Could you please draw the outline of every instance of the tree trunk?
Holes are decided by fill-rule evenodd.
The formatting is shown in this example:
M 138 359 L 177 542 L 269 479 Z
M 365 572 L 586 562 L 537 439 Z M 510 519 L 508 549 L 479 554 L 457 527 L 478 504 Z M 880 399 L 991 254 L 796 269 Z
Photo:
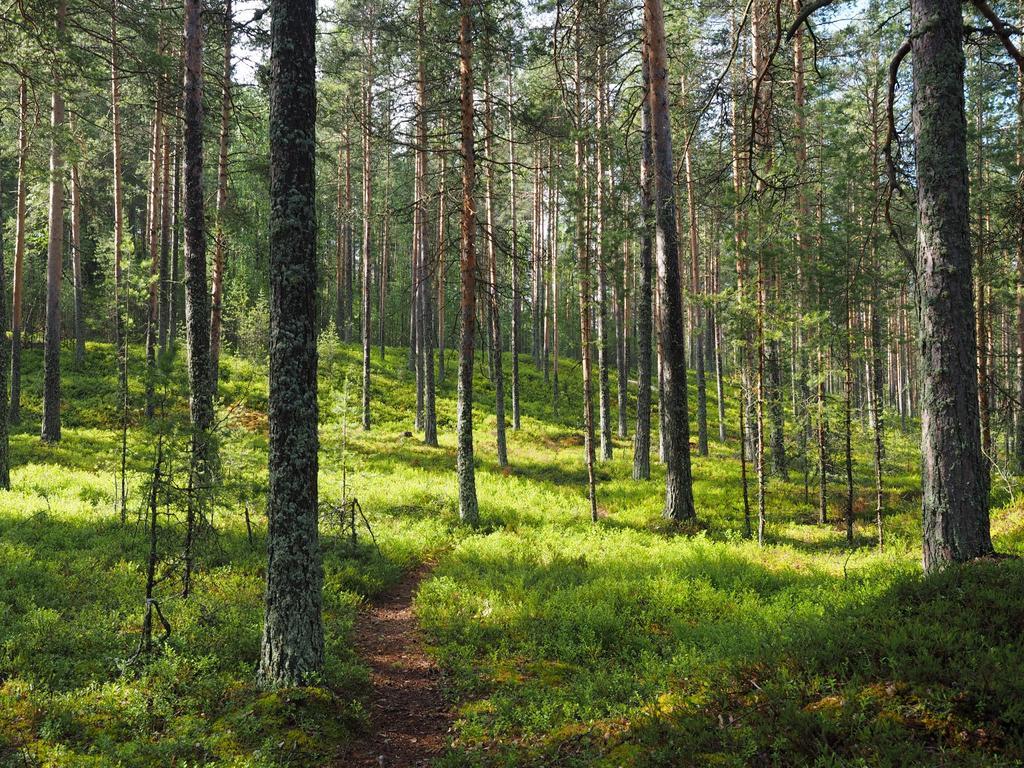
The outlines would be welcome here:
M 43 370 L 43 415 L 40 435 L 44 442 L 57 442 L 61 437 L 60 395 L 61 391 L 60 358 L 61 330 L 60 294 L 62 271 L 64 223 L 64 172 L 61 141 L 65 117 L 64 99 L 60 89 L 62 84 L 55 70 L 52 77 L 55 86 L 52 94 L 50 174 L 49 227 L 46 279 L 46 311 Z M 64 38 L 66 6 L 65 0 L 59 0 L 56 13 L 56 28 L 58 40 Z
M 961 4 L 952 0 L 911 0 L 911 33 L 914 89 L 913 122 L 917 162 L 918 231 L 917 244 L 917 282 L 922 378 L 921 408 L 922 413 L 923 562 L 925 571 L 934 571 L 949 563 L 965 561 L 992 553 L 988 505 L 989 478 L 981 452 L 977 393 L 975 324 L 972 291 L 964 87 L 963 22 Z
M 363 88 L 362 152 L 363 156 L 362 188 L 363 222 L 361 256 L 362 260 L 361 321 L 362 357 L 362 428 L 368 432 L 371 426 L 370 405 L 370 312 L 372 223 L 372 154 L 371 131 L 374 39 L 371 30 L 366 37 L 366 70 Z
M 608 286 L 605 241 L 606 194 L 607 177 L 604 158 L 605 126 L 604 48 L 599 44 L 598 49 L 597 79 L 595 97 L 596 118 L 595 155 L 596 220 L 595 255 L 597 279 L 597 341 L 599 384 L 599 415 L 601 460 L 610 461 L 613 456 L 610 395 L 610 353 L 607 304 Z M 599 18 L 604 19 L 604 3 L 599 1 L 598 10 Z
M 169 131 L 165 130 L 163 140 L 162 173 L 162 200 L 160 232 L 159 279 L 158 284 L 159 298 L 158 317 L 159 321 L 158 336 L 158 345 L 161 355 L 167 350 L 170 325 L 169 313 L 171 288 L 169 275 L 170 269 L 172 216 L 171 167 L 171 142 Z
M 484 133 L 487 162 L 485 180 L 485 208 L 487 239 L 487 255 L 489 274 L 488 296 L 489 300 L 489 315 L 491 331 L 491 350 L 495 392 L 496 445 L 498 467 L 508 466 L 505 421 L 504 384 L 502 357 L 496 239 L 496 232 L 494 224 L 493 179 L 494 144 L 493 139 L 493 107 L 489 76 L 484 77 L 485 119 Z
M 73 299 L 73 317 L 75 340 L 75 349 L 74 360 L 76 368 L 81 368 L 84 362 L 85 354 L 83 279 L 81 251 L 81 229 L 82 223 L 81 194 L 78 163 L 73 162 L 71 172 L 71 194 L 72 216 L 71 230 Z
M 233 29 L 232 0 L 224 0 L 223 21 L 224 26 L 221 104 L 221 118 L 218 144 L 219 148 L 217 173 L 216 220 L 211 298 L 210 341 L 211 373 L 213 386 L 216 391 L 219 374 L 219 368 L 223 304 L 223 291 L 226 245 L 226 237 L 224 229 L 224 217 L 226 209 L 228 189 L 228 146 L 230 126 L 231 92 L 231 64 Z
M 192 437 L 191 471 L 197 483 L 202 483 L 206 478 L 209 461 L 209 432 L 213 424 L 213 390 L 209 343 L 210 302 L 206 276 L 206 241 L 203 175 L 203 112 L 201 0 L 186 0 L 185 7 L 183 124 L 184 128 L 184 230 L 185 314 Z
M 637 357 L 638 379 L 636 424 L 634 438 L 633 478 L 637 480 L 650 480 L 651 411 L 652 407 L 652 344 L 653 262 L 652 258 L 653 204 L 652 172 L 653 152 L 650 121 L 650 102 L 647 96 L 650 88 L 646 39 L 643 44 L 642 61 L 644 95 L 641 111 L 641 126 L 642 148 L 640 163 L 641 235 L 638 291 L 635 301 L 635 309 L 637 320 Z
M 510 267 L 512 294 L 511 337 L 512 375 L 511 393 L 513 430 L 519 430 L 521 425 L 519 356 L 521 325 L 521 291 L 519 279 L 516 182 L 516 162 L 513 114 L 513 65 L 510 58 L 508 76 L 508 129 L 510 233 Z
M 658 269 L 659 311 L 665 398 L 662 402 L 666 466 L 666 500 L 663 516 L 676 522 L 694 519 L 696 515 L 692 491 L 687 395 L 686 348 L 679 267 L 675 202 L 673 192 L 673 160 L 667 96 L 667 57 L 663 14 L 661 0 L 644 0 L 650 76 L 650 96 L 655 185 L 656 254 Z
M 26 238 L 27 162 L 28 154 L 28 117 L 27 80 L 22 76 L 19 86 L 18 176 L 17 187 L 15 248 L 13 270 L 13 286 L 11 327 L 12 331 L 11 353 L 9 421 L 14 424 L 20 422 L 20 384 L 22 317 L 22 300 L 24 289 L 24 261 Z M 117 113 L 115 108 L 115 127 Z
M 316 74 L 315 62 L 316 12 L 314 0 L 273 0 L 271 9 L 270 164 L 270 267 L 271 301 L 269 420 L 268 560 L 263 634 L 258 678 L 267 687 L 306 685 L 322 671 L 324 659 L 324 637 L 321 613 L 323 575 L 317 523 L 318 498 L 317 321 L 317 252 L 315 150 Z
M 460 256 L 461 290 L 460 314 L 461 318 L 457 417 L 457 478 L 459 493 L 459 514 L 462 521 L 474 527 L 479 524 L 479 512 L 476 491 L 473 448 L 473 374 L 476 316 L 476 300 L 475 205 L 474 198 L 475 176 L 474 125 L 471 0 L 462 0 L 459 37 L 460 67 L 461 143 L 463 163 L 462 185 L 461 252 Z
M 150 155 L 150 183 L 147 212 L 147 250 L 150 262 L 147 305 L 146 346 L 145 413 L 147 419 L 154 418 L 155 408 L 156 349 L 159 300 L 159 278 L 160 270 L 159 247 L 163 189 L 161 185 L 162 180 L 163 110 L 161 102 L 161 95 L 158 89 L 154 114 Z
M 10 348 L 0 340 L 0 489 L 10 490 L 10 462 L 8 408 L 8 388 Z M 0 257 L 0 329 L 6 329 L 8 325 L 8 308 L 6 296 L 6 281 L 4 259 Z M 4 252 L 5 212 L 3 205 L 3 177 L 0 173 L 0 254 Z

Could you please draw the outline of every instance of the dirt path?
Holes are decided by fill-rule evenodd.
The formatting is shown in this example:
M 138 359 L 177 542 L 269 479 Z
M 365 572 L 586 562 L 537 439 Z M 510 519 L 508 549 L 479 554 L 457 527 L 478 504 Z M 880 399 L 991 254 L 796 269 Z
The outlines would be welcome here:
M 339 765 L 353 768 L 424 768 L 442 753 L 446 745 L 452 717 L 442 698 L 440 688 L 440 670 L 424 650 L 412 604 L 416 589 L 429 572 L 429 567 L 423 566 L 408 573 L 389 591 L 379 596 L 361 611 L 353 637 L 354 645 L 371 670 L 370 731 L 352 746 Z

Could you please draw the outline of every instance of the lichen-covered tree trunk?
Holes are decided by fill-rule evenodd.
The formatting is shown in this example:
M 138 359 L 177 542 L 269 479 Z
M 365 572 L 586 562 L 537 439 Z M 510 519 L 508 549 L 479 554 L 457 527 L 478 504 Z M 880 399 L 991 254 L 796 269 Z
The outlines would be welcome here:
M 652 147 L 650 127 L 650 103 L 646 95 L 649 88 L 648 64 L 645 40 L 642 56 L 642 65 L 645 94 L 641 110 L 641 126 L 642 148 L 640 160 L 641 234 L 639 260 L 639 280 L 635 304 L 637 323 L 637 364 L 638 376 L 636 424 L 634 438 L 633 478 L 637 480 L 650 480 L 651 413 L 652 405 L 652 330 L 653 276 L 652 243 L 653 217 L 652 202 Z
M 60 360 L 61 325 L 60 298 L 64 236 L 64 167 L 61 146 L 65 115 L 65 108 L 60 79 L 55 71 L 52 76 L 54 87 L 52 94 L 51 127 L 49 225 L 46 278 L 46 303 L 43 370 L 43 412 L 40 437 L 46 442 L 55 442 L 61 439 L 61 420 L 60 407 L 61 385 Z M 56 12 L 56 25 L 58 40 L 64 37 L 66 6 L 64 0 L 59 1 Z
M 223 55 L 221 93 L 221 116 L 218 146 L 216 217 L 211 297 L 210 342 L 211 373 L 213 386 L 216 390 L 219 374 L 219 369 L 223 307 L 223 292 L 226 249 L 226 236 L 224 226 L 224 218 L 227 204 L 228 182 L 228 153 L 231 101 L 231 65 L 233 30 L 232 0 L 225 0 L 223 11 Z
M 914 94 L 912 118 L 917 160 L 918 231 L 916 276 L 921 360 L 923 562 L 926 572 L 951 564 L 992 553 L 988 507 L 989 477 L 981 452 L 977 392 L 975 323 L 972 291 L 964 89 L 963 21 L 961 4 L 952 0 L 911 0 L 911 30 Z
M 318 530 L 317 308 L 315 300 L 317 285 L 315 157 L 316 71 L 315 62 L 316 10 L 314 0 L 273 0 L 271 8 L 270 165 L 270 242 L 271 327 L 270 334 L 268 549 L 267 580 L 259 672 L 260 683 L 268 687 L 304 685 L 323 668 L 322 569 Z
M 461 287 L 460 314 L 460 350 L 458 380 L 457 425 L 457 475 L 460 520 L 472 526 L 479 525 L 479 513 L 475 481 L 473 438 L 473 378 L 476 312 L 475 202 L 474 197 L 475 175 L 474 122 L 472 51 L 472 0 L 461 0 L 461 11 L 459 37 L 460 73 L 461 145 L 463 163 L 462 178 L 461 248 L 460 259 Z
M 662 0 L 644 0 L 644 7 L 648 48 L 655 199 L 656 255 L 658 274 L 659 313 L 664 382 L 663 421 L 666 464 L 666 496 L 664 517 L 678 522 L 695 518 L 690 459 L 687 390 L 686 350 L 679 264 L 675 201 L 673 191 L 673 159 L 667 95 L 667 57 Z
M 203 171 L 203 96 L 201 0 L 186 0 L 184 22 L 184 96 L 183 100 L 184 182 L 183 218 L 184 230 L 185 325 L 188 355 L 188 373 L 192 435 L 192 474 L 201 482 L 205 475 L 209 460 L 209 431 L 213 425 L 212 378 L 209 344 L 210 301 L 206 276 L 206 240 Z

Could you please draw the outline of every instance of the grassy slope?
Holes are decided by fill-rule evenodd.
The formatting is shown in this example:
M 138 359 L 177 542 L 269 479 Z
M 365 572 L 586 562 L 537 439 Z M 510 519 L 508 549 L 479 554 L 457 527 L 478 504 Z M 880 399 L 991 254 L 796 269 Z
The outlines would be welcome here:
M 25 423 L 13 438 L 15 491 L 0 495 L 0 764 L 300 766 L 322 764 L 364 719 L 359 699 L 365 675 L 344 642 L 360 598 L 380 590 L 411 564 L 428 559 L 438 564 L 416 601 L 420 616 L 460 704 L 457 743 L 447 765 L 741 766 L 1016 765 L 1024 756 L 1024 567 L 1016 561 L 977 565 L 925 581 L 919 575 L 915 448 L 905 436 L 889 436 L 887 550 L 877 554 L 866 502 L 855 549 L 846 549 L 839 528 L 815 525 L 801 485 L 771 482 L 767 548 L 743 540 L 736 444 L 712 444 L 712 458 L 694 460 L 695 497 L 706 530 L 689 537 L 660 525 L 661 468 L 649 484 L 631 481 L 629 442 L 616 441 L 616 460 L 599 467 L 601 523 L 588 523 L 578 422 L 578 369 L 565 361 L 560 419 L 553 415 L 543 378 L 524 357 L 523 431 L 510 434 L 511 471 L 499 471 L 494 461 L 492 387 L 479 377 L 477 443 L 483 528 L 472 535 L 457 524 L 454 475 L 454 362 L 438 402 L 442 448 L 430 450 L 408 436 L 415 397 L 403 350 L 391 350 L 382 365 L 374 352 L 374 431 L 358 430 L 358 352 L 328 343 L 321 358 L 322 498 L 340 500 L 343 476 L 369 517 L 382 555 L 363 537 L 355 548 L 324 524 L 328 666 L 323 687 L 266 695 L 251 686 L 261 623 L 266 387 L 263 368 L 236 359 L 224 361 L 224 487 L 217 493 L 216 536 L 206 538 L 195 597 L 182 602 L 173 573 L 157 590 L 174 630 L 160 657 L 144 665 L 125 665 L 139 641 L 146 542 L 137 520 L 155 438 L 139 424 L 130 433 L 133 491 L 129 525 L 122 528 L 112 502 L 117 454 L 111 349 L 90 346 L 88 371 L 66 375 L 65 441 L 49 448 L 37 440 L 39 357 L 27 354 Z M 1000 550 L 1024 551 L 1024 523 L 1010 502 L 993 518 Z M 166 572 L 180 543 L 180 508 L 161 517 Z M 170 421 L 181 420 L 185 407 L 180 374 L 164 387 Z M 858 489 L 871 487 L 865 439 L 858 452 Z M 179 481 L 183 435 L 170 441 Z M 254 521 L 254 544 L 246 536 L 245 507 Z

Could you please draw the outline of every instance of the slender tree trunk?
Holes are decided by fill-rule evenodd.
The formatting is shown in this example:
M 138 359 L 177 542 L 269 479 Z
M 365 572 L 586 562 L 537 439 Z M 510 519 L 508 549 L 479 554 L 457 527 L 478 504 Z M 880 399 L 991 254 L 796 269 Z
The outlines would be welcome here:
M 181 183 L 182 168 L 181 164 L 182 148 L 180 119 L 175 119 L 176 126 L 173 156 L 174 181 L 170 225 L 171 234 L 170 269 L 170 283 L 167 294 L 168 340 L 169 349 L 174 353 L 179 331 L 179 317 L 181 312 L 180 285 L 181 281 L 179 261 L 180 241 L 179 229 L 180 225 Z
M 11 327 L 12 331 L 11 352 L 9 421 L 14 424 L 20 422 L 20 385 L 23 287 L 24 279 L 24 262 L 26 239 L 27 161 L 28 155 L 28 116 L 27 79 L 22 75 L 19 86 L 18 176 L 17 187 L 15 248 L 13 268 L 13 286 Z M 117 113 L 115 108 L 115 122 Z
M 443 381 L 445 377 L 446 337 L 446 325 L 445 321 L 446 307 L 445 287 L 446 273 L 447 233 L 447 151 L 441 151 L 440 156 L 437 238 L 437 306 L 438 380 Z M 446 126 L 442 119 L 441 126 L 441 135 L 446 136 Z
M 670 520 L 683 521 L 695 518 L 690 460 L 687 392 L 686 349 L 679 266 L 675 202 L 673 192 L 673 165 L 667 94 L 667 57 L 663 14 L 661 0 L 645 0 L 644 5 L 648 47 L 655 198 L 660 330 L 662 343 L 665 398 L 662 402 L 666 464 L 666 498 L 664 516 Z
M 62 272 L 64 228 L 64 167 L 61 149 L 61 139 L 65 118 L 65 110 L 60 78 L 55 70 L 52 76 L 54 88 L 52 93 L 50 175 L 49 226 L 46 279 L 46 314 L 43 371 L 43 415 L 40 435 L 44 442 L 55 442 L 61 439 L 61 418 L 60 407 L 61 385 L 60 362 L 61 328 L 60 293 Z M 56 30 L 59 41 L 64 39 L 66 6 L 65 0 L 59 0 L 56 12 Z
M 652 405 L 652 314 L 654 269 L 652 256 L 653 210 L 652 162 L 653 156 L 650 121 L 650 102 L 647 96 L 650 88 L 647 43 L 645 38 L 642 54 L 644 97 L 640 112 L 641 120 L 642 149 L 640 163 L 641 231 L 639 282 L 635 306 L 638 330 L 637 366 L 638 370 L 637 409 L 634 443 L 633 478 L 637 480 L 650 480 L 651 409 Z
M 152 144 L 150 154 L 150 183 L 147 214 L 147 248 L 150 264 L 147 304 L 146 345 L 145 415 L 148 420 L 154 418 L 155 408 L 156 349 L 159 300 L 159 283 L 160 266 L 159 247 L 163 189 L 161 185 L 162 180 L 163 108 L 161 101 L 162 94 L 158 90 L 152 130 Z
M 512 294 L 511 339 L 512 373 L 511 397 L 513 430 L 519 430 L 521 425 L 519 360 L 521 323 L 521 291 L 519 279 L 519 267 L 516 186 L 516 164 L 513 105 L 513 65 L 510 58 L 508 76 L 508 141 L 509 163 L 510 251 L 510 267 Z
M 111 89 L 114 226 L 114 333 L 118 370 L 118 393 L 117 402 L 120 413 L 120 467 L 117 492 L 120 517 L 123 526 L 127 520 L 127 441 L 129 397 L 128 388 L 128 349 L 125 324 L 125 296 L 123 268 L 123 248 L 124 236 L 122 160 L 120 108 L 120 73 L 119 68 L 120 46 L 118 39 L 117 14 L 118 0 L 113 0 L 111 12 Z M 16 294 L 17 313 L 20 317 L 20 301 Z M 12 384 L 12 407 L 15 402 Z
M 459 492 L 459 513 L 461 521 L 475 527 L 479 524 L 479 511 L 476 491 L 473 448 L 473 374 L 476 316 L 476 302 L 475 203 L 474 198 L 475 176 L 474 125 L 471 0 L 461 0 L 461 10 L 459 39 L 460 61 L 461 146 L 463 159 L 462 182 L 461 252 L 460 256 L 461 296 L 460 308 L 461 324 L 457 414 L 457 477 Z
M 167 350 L 170 324 L 169 320 L 170 292 L 171 287 L 169 282 L 172 218 L 171 208 L 172 204 L 171 175 L 171 140 L 168 129 L 163 134 L 162 159 L 162 179 L 161 212 L 158 277 L 158 345 L 161 355 Z
M 305 685 L 322 671 L 324 659 L 324 634 L 321 614 L 323 574 L 318 534 L 317 325 L 317 230 L 315 214 L 316 12 L 314 0 L 272 0 L 270 115 L 270 262 L 271 308 L 269 417 L 270 421 L 268 517 L 268 557 L 264 623 L 258 678 L 267 687 Z
M 418 253 L 420 282 L 416 292 L 419 297 L 419 331 L 417 338 L 419 345 L 419 368 L 422 372 L 424 384 L 424 415 L 423 426 L 425 443 L 430 446 L 438 446 L 435 392 L 431 289 L 429 254 L 428 187 L 427 183 L 428 167 L 426 115 L 427 103 L 427 90 L 424 46 L 425 42 L 424 0 L 419 0 L 417 9 L 418 15 L 418 68 L 417 155 L 417 205 Z M 379 309 L 381 317 L 384 312 L 383 304 Z
M 592 522 L 598 520 L 596 493 L 594 430 L 591 359 L 591 276 L 590 253 L 587 229 L 587 219 L 589 212 L 589 195 L 586 190 L 588 174 L 584 152 L 584 115 L 582 101 L 583 83 L 581 77 L 581 20 L 578 14 L 576 22 L 574 49 L 575 102 L 574 148 L 576 196 L 578 200 L 575 217 L 577 257 L 579 276 L 580 347 L 582 362 L 584 448 L 588 482 L 588 498 Z
M 911 36 L 914 86 L 913 123 L 917 162 L 918 231 L 917 244 L 917 282 L 922 374 L 922 413 L 923 561 L 926 572 L 939 569 L 948 563 L 966 561 L 992 552 L 988 506 L 989 478 L 981 451 L 977 393 L 975 324 L 972 291 L 964 87 L 963 22 L 961 4 L 952 0 L 911 0 Z
M 374 39 L 372 30 L 366 34 L 366 71 L 363 86 L 363 112 L 362 143 L 363 159 L 362 188 L 363 222 L 361 255 L 362 259 L 362 301 L 361 320 L 362 358 L 362 428 L 368 432 L 371 426 L 370 407 L 370 312 L 372 224 L 372 152 L 371 133 Z
M 73 162 L 71 172 L 71 194 L 72 216 L 71 229 L 73 300 L 75 347 L 75 367 L 80 369 L 83 364 L 85 356 L 84 312 L 84 291 L 81 252 L 81 230 L 82 224 L 81 193 L 78 163 Z
M 210 343 L 211 368 L 213 386 L 216 391 L 218 381 L 222 328 L 224 270 L 226 253 L 226 237 L 224 226 L 228 189 L 228 148 L 230 127 L 231 93 L 231 64 L 233 29 L 232 0 L 224 0 L 223 62 L 222 71 L 221 114 L 217 175 L 216 220 L 211 298 Z
M 495 407 L 497 459 L 499 468 L 508 466 L 505 422 L 504 383 L 503 371 L 496 241 L 496 233 L 494 224 L 493 179 L 494 144 L 493 109 L 489 75 L 484 77 L 485 121 L 485 149 L 487 160 L 485 179 L 485 206 L 487 241 L 487 255 L 489 274 L 489 315 L 491 330 L 491 349 L 495 391 Z
M 559 403 L 559 359 L 560 351 L 559 344 L 558 297 L 558 271 L 557 266 L 558 244 L 558 218 L 559 206 L 552 166 L 549 165 L 549 173 L 548 194 L 549 198 L 548 211 L 550 273 L 551 311 L 551 349 L 552 353 L 551 380 L 553 413 L 557 418 Z
M 8 390 L 10 348 L 0 338 L 0 489 L 10 490 L 10 468 Z M 6 329 L 8 325 L 8 307 L 6 295 L 7 290 L 4 259 L 0 257 L 0 329 Z M 4 253 L 5 211 L 3 201 L 4 191 L 2 174 L 0 174 L 0 254 Z
M 707 456 L 709 452 L 708 437 L 706 379 L 703 323 L 704 325 L 703 310 L 698 300 L 700 289 L 698 218 L 696 203 L 691 141 L 684 143 L 684 165 L 687 199 L 689 234 L 689 245 L 691 264 L 692 321 L 692 332 L 694 337 L 697 395 L 698 455 Z M 681 78 L 681 91 L 685 100 L 686 94 L 686 83 L 684 74 Z
M 597 280 L 597 311 L 596 315 L 599 386 L 599 413 L 601 460 L 611 460 L 613 453 L 611 432 L 610 357 L 607 302 L 608 288 L 605 241 L 606 194 L 607 181 L 604 156 L 605 134 L 604 46 L 599 44 L 595 101 L 596 116 L 595 155 L 596 222 L 595 253 Z M 604 3 L 599 1 L 598 6 L 599 19 L 604 19 Z

